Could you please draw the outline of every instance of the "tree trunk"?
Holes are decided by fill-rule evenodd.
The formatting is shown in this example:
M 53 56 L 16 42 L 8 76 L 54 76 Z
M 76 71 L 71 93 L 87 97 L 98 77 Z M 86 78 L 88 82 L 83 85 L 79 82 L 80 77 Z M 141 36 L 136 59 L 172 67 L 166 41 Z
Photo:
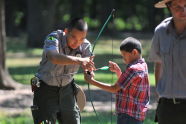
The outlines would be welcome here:
M 36 48 L 44 46 L 43 45 L 44 37 L 45 39 L 46 35 L 52 31 L 54 27 L 55 17 L 55 11 L 57 4 L 58 0 L 41 0 L 43 1 L 37 0 L 27 0 L 28 10 L 28 19 L 27 25 L 28 37 L 27 46 L 32 48 Z
M 6 22 L 5 27 L 7 37 L 8 36 L 17 36 L 18 34 L 18 28 L 15 24 L 15 21 L 14 21 L 16 17 L 15 18 L 15 14 L 17 10 L 15 3 L 18 1 L 6 0 L 5 5 L 5 18 Z
M 84 13 L 85 9 L 84 11 L 85 6 L 84 8 L 85 0 L 71 0 L 71 18 L 78 17 L 83 17 L 84 15 Z
M 98 11 L 97 13 L 97 7 L 96 9 L 98 1 L 96 0 L 92 0 L 92 2 L 89 8 L 90 18 L 92 19 L 96 19 L 98 15 L 97 16 Z
M 5 18 L 6 22 L 5 24 L 6 36 L 10 36 L 12 37 L 19 36 L 20 33 L 25 31 L 26 29 L 27 9 L 26 4 L 26 0 L 6 0 L 5 3 Z M 21 15 L 22 14 L 24 15 Z
M 4 7 L 4 0 L 0 0 L 0 89 L 14 89 L 19 85 L 15 83 L 15 82 L 10 76 L 6 67 L 5 60 L 6 59 L 5 56 L 6 47 L 5 40 L 5 22 Z
M 101 0 L 97 1 L 98 3 L 98 5 L 96 7 L 98 13 L 97 13 L 99 21 L 100 19 L 100 24 L 101 24 L 99 28 L 101 28 L 105 22 L 111 12 L 114 7 L 115 9 L 115 1 L 111 0 Z M 107 30 L 108 32 L 108 25 L 110 24 L 108 24 L 105 30 L 106 31 Z M 105 5 L 106 2 L 106 7 Z

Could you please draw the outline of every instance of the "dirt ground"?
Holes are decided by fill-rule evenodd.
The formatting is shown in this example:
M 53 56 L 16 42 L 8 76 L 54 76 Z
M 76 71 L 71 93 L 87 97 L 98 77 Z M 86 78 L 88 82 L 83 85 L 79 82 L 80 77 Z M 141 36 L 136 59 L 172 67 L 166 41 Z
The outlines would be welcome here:
M 26 85 L 25 85 L 15 90 L 0 90 L 0 112 L 3 112 L 1 111 L 8 113 L 9 115 L 13 114 L 18 114 L 26 110 L 30 110 L 29 109 L 32 104 L 33 94 L 31 91 L 31 90 L 30 86 Z M 92 89 L 91 87 L 91 97 L 93 101 L 96 111 L 110 111 L 111 109 L 111 107 L 113 111 L 115 107 L 115 98 L 114 94 L 109 93 L 96 88 Z M 149 109 L 155 109 L 157 104 L 156 105 L 156 100 L 154 94 L 154 87 L 151 87 L 151 98 L 149 106 Z M 86 111 L 93 111 L 92 104 L 91 106 L 90 99 L 88 93 L 88 91 L 86 87 L 83 87 L 85 93 L 87 98 L 87 102 L 85 108 Z M 112 98 L 112 103 L 111 101 Z

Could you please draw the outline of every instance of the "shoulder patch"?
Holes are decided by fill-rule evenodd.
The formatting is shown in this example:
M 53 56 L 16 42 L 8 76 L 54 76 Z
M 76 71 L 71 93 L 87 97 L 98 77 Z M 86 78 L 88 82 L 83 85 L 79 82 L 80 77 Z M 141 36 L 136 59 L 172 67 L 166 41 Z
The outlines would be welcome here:
M 55 37 L 51 36 L 50 35 L 47 39 L 47 40 L 51 40 L 52 41 L 57 40 Z

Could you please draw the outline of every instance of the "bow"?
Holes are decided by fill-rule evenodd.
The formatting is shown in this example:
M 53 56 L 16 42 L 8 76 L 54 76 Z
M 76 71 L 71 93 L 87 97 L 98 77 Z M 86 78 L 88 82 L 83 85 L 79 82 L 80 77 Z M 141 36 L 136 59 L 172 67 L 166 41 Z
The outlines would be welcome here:
M 94 49 L 98 40 L 106 26 L 110 20 L 114 15 L 115 9 L 112 9 L 111 13 L 110 14 L 102 27 L 97 36 L 94 42 L 93 41 L 93 45 L 92 52 L 91 52 L 93 56 Z M 98 115 L 94 106 L 90 91 L 90 86 L 88 82 L 88 93 L 90 98 L 91 104 L 93 108 L 94 112 L 95 113 L 97 118 L 100 124 L 100 118 L 99 120 Z M 105 70 L 109 68 L 108 66 L 105 66 L 97 69 L 104 70 Z

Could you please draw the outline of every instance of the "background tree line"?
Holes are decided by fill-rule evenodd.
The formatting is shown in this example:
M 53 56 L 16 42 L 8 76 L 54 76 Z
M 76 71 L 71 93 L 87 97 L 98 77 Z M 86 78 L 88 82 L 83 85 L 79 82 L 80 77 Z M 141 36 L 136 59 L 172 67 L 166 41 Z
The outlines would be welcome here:
M 63 28 L 65 23 L 70 19 L 77 16 L 84 17 L 88 23 L 91 30 L 97 30 L 103 23 L 112 10 L 112 8 L 116 8 L 116 13 L 114 21 L 113 20 L 114 26 L 114 30 L 121 31 L 148 31 L 152 32 L 157 24 L 164 18 L 169 15 L 167 10 L 154 8 L 153 4 L 160 0 L 100 0 L 6 0 L 5 3 L 6 30 L 8 36 L 17 36 L 21 32 L 26 32 L 28 35 L 27 47 L 42 47 L 42 42 L 45 36 L 51 31 L 57 29 Z M 109 29 L 109 24 L 107 28 Z

